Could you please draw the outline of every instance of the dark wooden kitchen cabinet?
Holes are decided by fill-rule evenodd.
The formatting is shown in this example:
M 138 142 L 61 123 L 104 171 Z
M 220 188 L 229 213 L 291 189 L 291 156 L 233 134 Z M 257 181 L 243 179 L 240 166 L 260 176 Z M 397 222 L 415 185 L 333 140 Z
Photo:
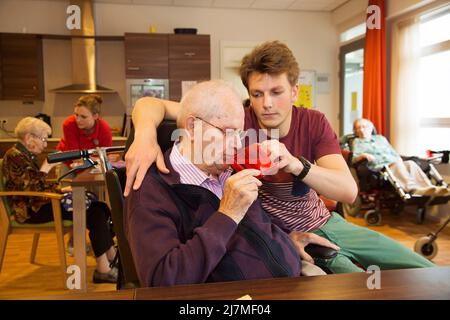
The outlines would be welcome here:
M 0 37 L 0 51 L 1 61 L 0 66 L 1 92 L 1 99 L 6 100 L 44 100 L 44 87 L 43 64 L 42 41 L 41 37 L 37 35 L 27 34 L 21 34 L 3 33 Z
M 196 81 L 209 80 L 211 76 L 210 47 L 210 35 L 171 34 L 169 34 L 169 76 L 170 98 L 172 100 L 178 101 L 181 99 L 182 91 L 182 81 Z
M 179 34 L 169 34 L 169 60 L 210 60 L 210 35 L 201 35 Z
M 209 80 L 211 76 L 210 45 L 210 35 L 174 34 L 154 34 L 132 33 L 125 33 L 126 79 L 169 79 L 169 99 L 179 101 L 181 98 L 182 88 L 182 81 L 194 81 Z
M 129 33 L 125 33 L 125 48 L 126 78 L 129 79 L 146 79 L 150 78 L 157 79 L 168 79 L 168 38 L 166 34 L 151 34 Z

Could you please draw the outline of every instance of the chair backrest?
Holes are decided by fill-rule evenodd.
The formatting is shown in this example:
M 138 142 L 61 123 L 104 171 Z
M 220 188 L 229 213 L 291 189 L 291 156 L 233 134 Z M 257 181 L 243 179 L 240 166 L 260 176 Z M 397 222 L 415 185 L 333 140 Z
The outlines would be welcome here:
M 159 126 L 157 130 L 157 140 L 160 147 L 163 153 L 170 148 L 173 144 L 171 137 L 173 132 L 177 127 L 176 122 L 171 120 L 164 120 Z M 126 153 L 134 140 L 134 125 L 131 130 L 127 140 L 124 155 Z
M 3 158 L 1 158 L 0 161 L 0 191 L 5 191 L 4 179 L 3 172 Z
M 118 272 L 122 275 L 123 273 L 123 279 L 118 279 L 118 289 L 125 288 L 139 287 L 139 282 L 130 248 L 124 232 L 123 215 L 124 202 L 123 195 L 123 189 L 126 181 L 125 168 L 114 168 L 105 172 L 105 178 L 106 184 L 108 191 L 111 208 L 111 213 L 114 229 L 118 244 L 120 258 L 119 261 L 122 272 Z
M 7 213 L 8 217 L 12 215 L 13 213 L 13 211 L 7 199 L 7 197 L 2 197 L 2 200 L 1 200 L 6 213 Z M 4 158 L 0 159 L 0 191 L 5 191 L 5 186 L 3 172 L 3 159 Z

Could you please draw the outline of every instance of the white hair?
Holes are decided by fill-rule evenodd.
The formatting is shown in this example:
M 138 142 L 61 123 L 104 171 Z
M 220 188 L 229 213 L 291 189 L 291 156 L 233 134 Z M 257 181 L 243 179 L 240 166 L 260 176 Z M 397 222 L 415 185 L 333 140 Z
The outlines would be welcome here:
M 44 134 L 51 135 L 51 127 L 45 122 L 40 119 L 33 117 L 25 117 L 19 121 L 15 128 L 15 134 L 18 139 L 23 140 L 27 134 L 33 134 L 38 136 L 42 136 Z
M 370 126 L 372 130 L 374 128 L 374 124 L 369 120 L 365 118 L 359 118 L 355 120 L 353 124 L 353 130 L 355 130 L 356 125 L 361 122 L 364 122 Z
M 226 99 L 235 100 L 239 105 L 243 105 L 241 99 L 238 93 L 231 83 L 221 80 L 211 80 L 203 82 L 197 84 L 190 89 L 181 100 L 181 109 L 177 118 L 177 124 L 179 128 L 184 127 L 184 123 L 187 117 L 191 116 L 191 115 L 200 117 L 205 120 L 209 120 L 213 118 L 217 118 L 219 119 L 228 116 L 229 110 L 223 107 L 224 101 Z

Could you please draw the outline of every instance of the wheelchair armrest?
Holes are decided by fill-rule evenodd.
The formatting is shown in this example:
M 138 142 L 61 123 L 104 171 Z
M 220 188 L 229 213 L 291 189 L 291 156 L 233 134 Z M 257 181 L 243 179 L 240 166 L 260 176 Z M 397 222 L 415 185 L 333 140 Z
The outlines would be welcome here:
M 368 162 L 368 160 L 364 158 L 365 159 L 362 159 L 351 164 L 354 168 L 358 168 L 360 166 L 364 166 L 368 167 L 369 160 Z
M 334 258 L 337 254 L 337 251 L 334 249 L 315 244 L 309 243 L 305 248 L 305 252 L 309 254 L 312 258 L 326 259 L 330 259 Z

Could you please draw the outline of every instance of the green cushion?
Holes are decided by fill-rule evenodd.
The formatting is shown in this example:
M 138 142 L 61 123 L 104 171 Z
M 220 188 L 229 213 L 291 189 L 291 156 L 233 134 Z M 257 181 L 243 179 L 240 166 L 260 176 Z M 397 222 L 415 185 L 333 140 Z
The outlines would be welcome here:
M 28 228 L 32 227 L 39 228 L 43 228 L 54 227 L 54 221 L 49 222 L 45 223 L 36 224 L 24 223 L 19 223 L 13 220 L 11 220 L 11 227 L 16 228 Z M 66 227 L 71 227 L 73 224 L 73 222 L 69 220 L 63 220 L 63 226 Z

